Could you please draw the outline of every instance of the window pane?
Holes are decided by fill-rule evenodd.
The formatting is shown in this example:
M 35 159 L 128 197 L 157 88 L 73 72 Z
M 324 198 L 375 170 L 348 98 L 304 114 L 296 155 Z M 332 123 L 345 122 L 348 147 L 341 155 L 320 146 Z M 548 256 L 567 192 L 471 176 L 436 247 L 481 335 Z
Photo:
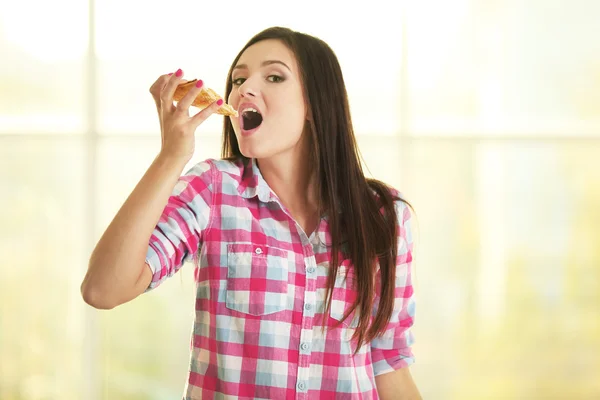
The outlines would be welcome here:
M 600 242 L 600 159 L 600 142 L 555 145 L 550 143 L 462 144 L 449 142 L 415 141 L 409 151 L 411 168 L 404 188 L 408 198 L 416 207 L 417 244 L 415 253 L 419 320 L 417 324 L 415 351 L 419 359 L 414 370 L 417 381 L 425 383 L 436 377 L 436 385 L 423 385 L 424 398 L 465 399 L 497 398 L 501 399 L 596 398 L 600 396 L 597 378 L 600 374 L 600 271 L 600 253 L 597 249 Z
M 339 4 L 313 0 L 303 3 L 303 7 L 295 7 L 293 12 L 281 13 L 281 4 L 263 0 L 257 0 L 241 11 L 223 14 L 223 6 L 220 2 L 204 3 L 188 0 L 175 3 L 185 21 L 198 15 L 199 24 L 183 23 L 181 18 L 164 19 L 164 4 L 143 3 L 145 18 L 139 18 L 140 8 L 138 3 L 112 0 L 96 3 L 98 20 L 97 27 L 100 87 L 99 122 L 103 134 L 158 132 L 158 122 L 153 101 L 148 90 L 158 76 L 182 68 L 187 79 L 199 78 L 220 94 L 224 94 L 226 74 L 237 53 L 252 36 L 268 26 L 281 25 L 316 35 L 327 41 L 339 57 L 348 89 L 356 130 L 362 134 L 395 134 L 398 130 L 398 99 L 400 60 L 400 29 L 397 13 L 382 13 L 380 7 L 344 9 L 344 18 L 350 21 L 361 20 L 360 30 L 355 24 L 333 25 L 330 20 L 340 14 Z M 222 126 L 222 117 L 209 119 L 200 130 L 200 134 L 218 135 Z M 378 40 L 368 42 L 363 40 L 365 31 Z M 209 18 L 208 15 L 223 15 L 221 18 Z M 134 30 L 131 24 L 132 20 L 137 22 Z M 313 12 L 317 6 L 320 12 Z M 160 20 L 160 30 L 156 25 Z
M 600 135 L 600 110 L 597 106 L 600 101 L 600 30 L 598 26 L 600 2 L 588 0 L 573 2 L 522 1 L 516 0 L 497 2 L 429 0 L 409 3 L 408 26 L 408 67 L 410 120 L 411 132 L 418 135 L 440 134 L 457 135 L 487 134 L 562 135 Z
M 2 59 L 0 66 L 0 133 L 78 133 L 82 131 L 83 124 L 85 87 L 84 82 L 84 58 L 87 47 L 88 11 L 87 2 L 72 0 L 59 0 L 51 2 L 37 0 L 0 2 L 0 52 Z M 69 10 L 60 14 L 60 21 L 53 17 L 59 10 Z
M 84 307 L 79 290 L 83 269 L 86 264 L 84 224 L 84 148 L 79 140 L 40 140 L 0 138 L 0 158 L 6 168 L 0 168 L 0 219 L 4 228 L 0 234 L 0 253 L 2 257 L 0 272 L 0 399 L 81 399 L 83 372 Z

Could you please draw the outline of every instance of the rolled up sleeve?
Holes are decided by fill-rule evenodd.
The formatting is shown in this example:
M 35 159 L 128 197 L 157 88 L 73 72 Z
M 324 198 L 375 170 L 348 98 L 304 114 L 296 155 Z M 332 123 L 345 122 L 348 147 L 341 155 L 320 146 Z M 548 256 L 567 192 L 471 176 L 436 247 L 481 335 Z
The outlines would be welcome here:
M 384 334 L 372 340 L 371 345 L 371 356 L 375 376 L 396 370 L 413 364 L 415 360 L 412 350 L 414 339 L 411 329 L 414 323 L 415 309 L 415 300 L 412 282 L 412 261 L 413 243 L 411 225 L 411 214 L 410 209 L 403 201 L 396 201 L 396 210 L 398 221 L 398 250 L 396 262 L 395 296 L 393 312 L 389 323 Z M 377 274 L 378 286 L 380 285 L 380 273 Z M 375 309 L 373 315 L 377 314 Z
M 150 238 L 146 256 L 146 261 L 153 273 L 152 280 L 146 292 L 151 290 L 158 286 L 169 277 L 173 276 L 186 262 L 192 260 L 201 243 L 203 231 L 210 225 L 210 210 L 212 203 L 213 176 L 212 163 L 207 160 L 196 165 L 188 172 L 179 179 L 157 224 Z

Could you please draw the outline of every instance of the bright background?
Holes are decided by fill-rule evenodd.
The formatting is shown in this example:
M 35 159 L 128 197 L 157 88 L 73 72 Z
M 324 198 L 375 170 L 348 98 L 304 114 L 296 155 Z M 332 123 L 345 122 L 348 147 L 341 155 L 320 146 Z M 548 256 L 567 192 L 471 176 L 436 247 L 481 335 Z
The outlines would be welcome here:
M 361 150 L 371 174 L 401 189 L 416 208 L 416 243 L 417 310 L 414 376 L 425 399 L 600 399 L 600 24 L 600 3 L 596 0 L 423 0 L 404 3 L 376 0 L 356 6 L 344 1 L 188 1 L 161 2 L 109 0 L 0 1 L 0 238 L 0 398 L 4 400 L 87 399 L 173 399 L 181 396 L 186 377 L 194 291 L 190 267 L 157 290 L 111 311 L 96 311 L 84 304 L 78 292 L 92 247 L 160 149 L 160 131 L 149 87 L 159 75 L 182 68 L 189 79 L 199 78 L 222 94 L 229 63 L 252 34 L 272 25 L 282 25 L 322 37 L 337 53 L 345 75 Z M 220 155 L 221 117 L 214 117 L 198 130 L 195 162 Z

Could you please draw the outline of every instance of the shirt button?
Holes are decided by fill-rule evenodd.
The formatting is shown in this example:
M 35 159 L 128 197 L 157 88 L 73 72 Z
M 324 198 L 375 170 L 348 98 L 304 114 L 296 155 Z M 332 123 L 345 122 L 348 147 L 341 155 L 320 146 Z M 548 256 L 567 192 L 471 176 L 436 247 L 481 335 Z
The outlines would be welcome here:
M 306 303 L 304 307 L 306 310 L 310 310 L 312 309 L 312 305 L 307 303 L 307 305 Z
M 314 267 L 310 267 L 306 269 L 307 273 L 311 274 L 315 272 L 315 268 Z
M 307 343 L 302 343 L 301 345 L 301 349 L 304 350 L 308 350 L 309 348 L 309 344 Z
M 303 382 L 299 382 L 297 388 L 298 386 L 298 390 L 303 391 L 305 391 L 306 387 L 306 384 Z
M 255 253 L 259 255 L 263 253 L 262 249 L 259 247 L 255 249 Z

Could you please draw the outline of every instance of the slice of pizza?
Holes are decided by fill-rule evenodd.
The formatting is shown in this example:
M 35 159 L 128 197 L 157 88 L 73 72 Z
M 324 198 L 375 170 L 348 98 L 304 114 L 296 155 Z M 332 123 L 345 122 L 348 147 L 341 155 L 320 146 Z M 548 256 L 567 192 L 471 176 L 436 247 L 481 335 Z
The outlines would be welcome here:
M 201 90 L 191 105 L 203 109 L 207 107 L 215 101 L 216 101 L 222 98 L 213 90 L 203 86 Z M 176 89 L 174 95 L 174 100 L 179 101 L 187 94 L 189 90 L 195 86 L 197 79 L 196 79 L 179 84 Z M 237 111 L 230 105 L 224 102 L 220 108 L 215 112 L 225 116 L 238 116 Z

